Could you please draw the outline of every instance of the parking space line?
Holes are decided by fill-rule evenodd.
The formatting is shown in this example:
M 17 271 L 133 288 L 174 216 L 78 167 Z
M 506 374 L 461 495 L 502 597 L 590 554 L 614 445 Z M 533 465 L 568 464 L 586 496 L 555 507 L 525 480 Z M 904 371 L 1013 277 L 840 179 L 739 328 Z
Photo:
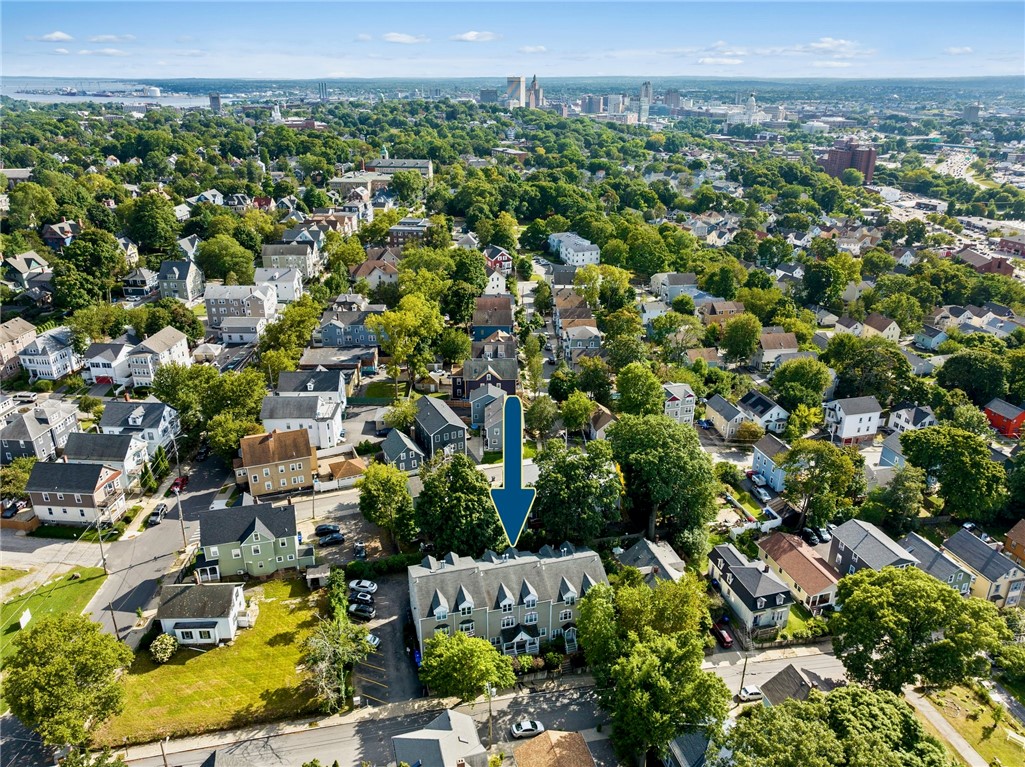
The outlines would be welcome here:
M 365 662 L 365 661 L 360 664 L 360 666 L 374 669 L 383 672 L 387 670 L 382 667 L 376 666 Z
M 375 685 L 384 688 L 385 690 L 389 689 L 389 685 L 387 683 L 374 680 L 367 677 L 361 676 L 362 677 L 357 677 L 360 681 Z
M 385 705 L 386 701 L 367 694 L 361 690 L 359 693 L 361 696 L 380 704 Z

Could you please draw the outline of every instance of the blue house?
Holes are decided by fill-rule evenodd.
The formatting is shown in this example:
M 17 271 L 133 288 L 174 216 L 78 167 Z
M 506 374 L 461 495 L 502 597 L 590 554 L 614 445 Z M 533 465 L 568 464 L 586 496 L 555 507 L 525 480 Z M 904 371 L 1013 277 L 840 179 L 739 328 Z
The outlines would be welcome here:
M 939 328 L 925 324 L 914 336 L 914 344 L 919 348 L 931 351 L 936 351 L 941 344 L 949 338 L 946 332 Z
M 476 298 L 476 307 L 472 320 L 472 333 L 471 337 L 473 341 L 482 341 L 498 331 L 509 333 L 513 333 L 514 316 L 512 302 L 512 296 L 488 296 Z
M 773 434 L 767 432 L 754 446 L 752 464 L 752 468 L 754 472 L 764 478 L 768 486 L 778 493 L 783 492 L 785 484 L 785 471 L 776 463 L 777 457 L 789 450 L 788 446 Z
M 888 466 L 898 469 L 902 468 L 906 465 L 906 461 L 902 451 L 899 433 L 895 432 L 887 437 L 883 442 L 879 462 L 881 466 Z

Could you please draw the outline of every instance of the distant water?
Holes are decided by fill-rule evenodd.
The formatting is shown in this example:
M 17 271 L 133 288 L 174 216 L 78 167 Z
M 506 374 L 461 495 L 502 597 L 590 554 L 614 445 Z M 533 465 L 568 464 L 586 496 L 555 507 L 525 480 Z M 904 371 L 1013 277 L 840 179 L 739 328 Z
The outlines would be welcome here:
M 0 95 L 15 99 L 38 103 L 76 103 L 93 102 L 101 104 L 110 104 L 141 105 L 149 103 L 157 103 L 167 106 L 208 106 L 208 97 L 201 95 L 163 95 L 156 97 L 118 93 L 110 97 L 100 97 L 92 95 L 61 95 L 49 93 L 26 93 L 18 92 L 23 90 L 42 91 L 75 88 L 80 94 L 86 91 L 90 93 L 141 90 L 143 86 L 129 81 L 103 80 L 90 79 L 86 80 L 6 77 L 1 77 L 0 82 Z

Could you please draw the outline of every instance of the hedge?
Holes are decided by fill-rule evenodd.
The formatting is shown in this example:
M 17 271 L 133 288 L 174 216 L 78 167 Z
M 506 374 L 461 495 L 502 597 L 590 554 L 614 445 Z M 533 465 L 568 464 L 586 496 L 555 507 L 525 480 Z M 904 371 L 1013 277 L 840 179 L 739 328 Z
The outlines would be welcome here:
M 403 554 L 399 554 L 372 561 L 356 560 L 346 564 L 344 568 L 347 577 L 353 579 L 372 579 L 379 576 L 403 572 L 411 565 L 419 564 L 424 556 L 419 552 L 411 552 Z

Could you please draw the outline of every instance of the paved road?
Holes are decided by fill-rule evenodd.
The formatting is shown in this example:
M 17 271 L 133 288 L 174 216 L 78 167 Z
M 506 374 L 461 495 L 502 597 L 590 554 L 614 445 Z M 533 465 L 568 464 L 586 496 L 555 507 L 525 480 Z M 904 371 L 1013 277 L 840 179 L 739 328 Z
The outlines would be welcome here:
M 24 592 L 44 583 L 74 567 L 81 566 L 100 566 L 99 545 L 46 538 L 20 536 L 13 530 L 0 530 L 0 548 L 5 566 L 33 570 L 31 575 L 16 582 L 17 587 Z

